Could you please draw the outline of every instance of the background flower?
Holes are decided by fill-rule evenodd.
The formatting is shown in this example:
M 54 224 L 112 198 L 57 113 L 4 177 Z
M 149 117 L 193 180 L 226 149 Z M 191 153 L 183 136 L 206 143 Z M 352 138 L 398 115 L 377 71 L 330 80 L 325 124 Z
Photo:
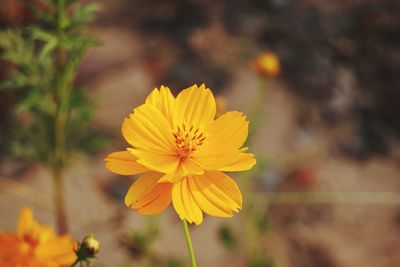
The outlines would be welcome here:
M 41 225 L 33 218 L 33 214 L 31 210 L 25 207 L 21 212 L 17 229 L 17 233 L 13 234 L 4 233 L 0 233 L 0 267 L 17 267 L 21 266 L 26 267 L 53 267 L 70 266 L 76 258 L 73 250 L 74 246 L 74 242 L 70 236 L 68 235 L 57 236 L 51 227 L 47 226 Z

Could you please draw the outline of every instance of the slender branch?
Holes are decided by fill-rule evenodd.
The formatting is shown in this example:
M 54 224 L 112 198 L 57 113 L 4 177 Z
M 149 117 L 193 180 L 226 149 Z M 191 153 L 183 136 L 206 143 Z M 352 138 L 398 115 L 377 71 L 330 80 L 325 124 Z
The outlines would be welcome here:
M 56 215 L 56 219 L 58 228 L 58 232 L 61 234 L 64 234 L 68 232 L 67 218 L 65 208 L 64 186 L 63 184 L 64 180 L 64 176 L 63 171 L 62 169 L 55 168 L 53 171 L 53 185 L 54 203 Z
M 67 80 L 69 79 L 65 67 L 67 55 L 63 47 L 57 47 L 56 54 L 55 68 L 58 72 L 56 93 L 57 108 L 54 120 L 54 160 L 52 164 L 54 191 L 54 200 L 56 212 L 56 218 L 59 232 L 64 233 L 68 232 L 67 219 L 65 208 L 64 191 L 63 185 L 64 181 L 64 173 L 66 153 L 66 127 L 69 110 L 69 84 Z M 57 5 L 57 33 L 60 38 L 63 37 L 64 33 L 63 25 L 65 13 L 65 0 L 58 0 Z
M 187 222 L 186 220 L 182 220 L 184 230 L 186 241 L 187 246 L 190 260 L 191 266 L 192 267 L 197 267 L 195 255 L 191 239 L 189 231 Z

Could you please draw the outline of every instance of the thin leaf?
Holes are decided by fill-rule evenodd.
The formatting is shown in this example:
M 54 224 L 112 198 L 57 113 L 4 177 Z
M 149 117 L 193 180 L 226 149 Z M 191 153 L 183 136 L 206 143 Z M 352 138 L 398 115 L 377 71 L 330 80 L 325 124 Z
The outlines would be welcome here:
M 56 48 L 58 44 L 58 40 L 56 39 L 51 39 L 43 48 L 40 53 L 39 57 L 39 61 L 43 61 L 45 57 L 46 57 L 53 52 L 55 48 Z

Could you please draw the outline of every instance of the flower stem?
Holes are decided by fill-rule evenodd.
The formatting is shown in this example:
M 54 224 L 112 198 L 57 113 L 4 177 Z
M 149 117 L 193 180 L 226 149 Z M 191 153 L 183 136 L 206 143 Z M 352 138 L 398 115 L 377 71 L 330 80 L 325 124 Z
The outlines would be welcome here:
M 259 127 L 263 117 L 262 115 L 262 111 L 266 94 L 267 94 L 267 90 L 268 80 L 262 77 L 258 77 L 256 90 L 253 97 L 253 101 L 251 102 L 252 106 L 252 110 L 250 112 L 248 120 L 249 120 L 251 124 L 250 127 L 249 131 L 249 135 L 247 139 L 250 145 L 250 143 L 254 140 L 252 140 L 256 130 Z
M 63 185 L 64 179 L 63 172 L 61 169 L 55 168 L 53 171 L 53 180 L 54 192 L 53 190 L 54 197 L 54 201 L 56 216 L 57 225 L 58 231 L 60 234 L 64 234 L 68 232 L 67 218 L 65 208 L 64 190 Z
M 195 255 L 191 239 L 189 231 L 187 222 L 186 220 L 182 220 L 185 235 L 188 251 L 191 264 L 191 267 L 197 267 Z
M 66 148 L 67 144 L 66 139 L 66 130 L 69 111 L 70 93 L 70 84 L 72 80 L 68 75 L 68 70 L 66 69 L 67 53 L 63 47 L 58 47 L 55 52 L 55 68 L 57 71 L 57 84 L 55 88 L 55 97 L 57 108 L 54 117 L 53 127 L 54 135 L 54 146 L 52 166 L 54 189 L 54 197 L 56 216 L 59 234 L 64 234 L 68 232 L 67 220 L 64 195 L 64 175 L 66 156 Z M 59 38 L 62 39 L 65 32 L 63 26 L 65 20 L 66 0 L 57 0 L 56 10 L 57 26 L 57 33 Z

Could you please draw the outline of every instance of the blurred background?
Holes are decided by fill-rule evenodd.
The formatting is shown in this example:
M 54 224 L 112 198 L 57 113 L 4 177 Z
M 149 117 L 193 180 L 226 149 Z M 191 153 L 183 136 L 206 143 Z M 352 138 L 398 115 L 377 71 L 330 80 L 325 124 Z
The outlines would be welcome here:
M 246 1 L 154 0 L 98 0 L 102 7 L 85 29 L 98 40 L 84 52 L 71 82 L 85 98 L 77 98 L 75 107 L 86 108 L 78 117 L 87 119 L 77 122 L 65 142 L 68 146 L 76 141 L 79 149 L 67 154 L 64 185 L 66 213 L 69 230 L 76 240 L 93 231 L 103 248 L 93 266 L 188 266 L 186 249 L 180 222 L 172 207 L 157 217 L 143 217 L 124 207 L 123 197 L 134 178 L 114 175 L 104 168 L 104 157 L 111 152 L 125 149 L 126 145 L 121 135 L 122 121 L 147 95 L 154 88 L 164 84 L 176 93 L 193 84 L 205 83 L 217 95 L 219 111 L 239 110 L 247 114 L 252 128 L 249 146 L 258 159 L 257 168 L 237 178 L 245 200 L 243 211 L 231 219 L 205 218 L 204 223 L 191 229 L 199 266 L 304 267 L 387 267 L 400 266 L 400 166 L 400 2 L 396 0 L 250 0 Z M 44 103 L 42 98 L 26 97 L 26 91 L 15 89 L 19 83 L 7 83 L 0 92 L 0 201 L 1 205 L 0 230 L 15 231 L 18 215 L 22 206 L 32 207 L 39 221 L 56 227 L 51 173 L 43 162 L 54 162 L 31 157 L 37 139 L 27 140 L 22 129 L 41 129 L 32 112 L 31 103 Z M 24 29 L 33 25 L 49 30 L 50 24 L 38 24 L 35 9 L 52 15 L 51 10 L 41 7 L 41 1 L 19 0 L 0 0 L 0 29 Z M 280 60 L 280 75 L 265 75 L 250 66 L 252 61 L 265 51 L 272 53 Z M 7 57 L 0 64 L 0 80 L 7 81 L 16 68 Z M 51 46 L 45 57 L 57 57 Z M 78 1 L 79 4 L 91 4 L 95 1 Z

